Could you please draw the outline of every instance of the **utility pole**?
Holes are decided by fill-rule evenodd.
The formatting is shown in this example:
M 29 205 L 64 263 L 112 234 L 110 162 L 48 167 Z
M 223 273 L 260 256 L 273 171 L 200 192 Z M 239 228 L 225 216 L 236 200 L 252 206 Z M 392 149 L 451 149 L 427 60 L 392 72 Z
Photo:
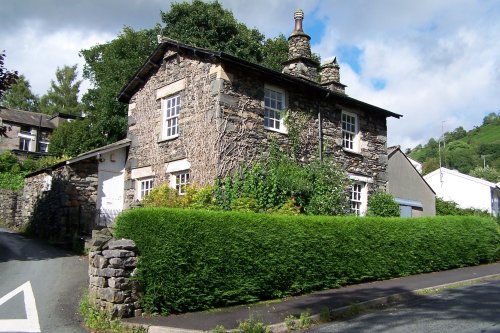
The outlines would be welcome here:
M 445 168 L 447 166 L 446 155 L 446 142 L 444 134 L 444 125 L 445 121 L 442 121 L 442 132 L 443 148 L 444 164 Z

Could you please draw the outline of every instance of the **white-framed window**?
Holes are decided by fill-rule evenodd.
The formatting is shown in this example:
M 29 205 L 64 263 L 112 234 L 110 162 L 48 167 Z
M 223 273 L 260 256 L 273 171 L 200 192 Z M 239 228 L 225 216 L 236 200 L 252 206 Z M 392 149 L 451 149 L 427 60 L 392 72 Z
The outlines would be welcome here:
M 342 147 L 348 150 L 359 151 L 358 134 L 359 129 L 358 128 L 358 120 L 357 115 L 350 113 L 346 112 L 342 112 L 341 118 L 342 130 Z
M 162 139 L 168 139 L 177 137 L 179 133 L 179 115 L 181 108 L 181 104 L 180 95 L 173 96 L 162 99 L 161 104 L 163 117 L 162 132 Z
M 48 148 L 49 144 L 50 143 L 41 141 L 39 143 L 39 148 L 38 146 L 39 152 L 43 152 L 47 153 L 48 152 Z
M 138 194 L 137 196 L 139 200 L 141 200 L 148 194 L 152 191 L 153 187 L 153 178 L 149 178 L 145 179 L 142 179 L 137 181 L 138 185 Z
M 186 188 L 190 183 L 190 174 L 189 170 L 186 170 L 178 172 L 172 174 L 171 177 L 171 182 L 172 188 L 176 189 L 179 195 L 184 195 L 186 192 Z
M 367 184 L 363 182 L 353 182 L 350 188 L 350 205 L 351 213 L 358 216 L 363 216 L 366 214 L 367 202 Z
M 264 127 L 268 129 L 286 133 L 286 128 L 284 123 L 283 112 L 285 108 L 285 91 L 281 89 L 273 87 L 265 86 L 264 103 Z
M 351 185 L 350 198 L 351 212 L 356 215 L 359 216 L 361 215 L 362 201 L 362 193 L 363 185 L 360 183 L 355 183 Z
M 20 136 L 19 139 L 19 150 L 26 151 L 30 151 L 31 139 L 26 137 Z

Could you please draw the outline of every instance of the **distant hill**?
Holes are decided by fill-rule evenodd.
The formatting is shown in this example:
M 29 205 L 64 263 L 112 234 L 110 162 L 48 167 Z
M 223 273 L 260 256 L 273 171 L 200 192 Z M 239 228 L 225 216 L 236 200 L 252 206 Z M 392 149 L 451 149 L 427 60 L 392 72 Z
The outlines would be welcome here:
M 439 143 L 441 146 L 441 158 L 442 166 L 460 171 L 460 172 L 495 182 L 500 182 L 500 111 L 498 114 L 492 113 L 485 117 L 481 126 L 475 127 L 469 131 L 464 130 L 461 126 L 450 132 L 444 133 L 444 140 L 438 141 L 440 139 L 431 138 L 426 145 L 419 145 L 409 151 L 409 156 L 423 164 L 423 173 L 426 174 L 438 168 L 439 168 Z

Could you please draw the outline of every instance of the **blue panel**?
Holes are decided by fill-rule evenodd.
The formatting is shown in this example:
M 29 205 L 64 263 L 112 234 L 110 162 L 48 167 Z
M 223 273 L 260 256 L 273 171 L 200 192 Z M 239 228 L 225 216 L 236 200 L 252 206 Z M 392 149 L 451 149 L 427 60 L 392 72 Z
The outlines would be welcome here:
M 400 217 L 412 217 L 412 207 L 410 206 L 400 205 Z

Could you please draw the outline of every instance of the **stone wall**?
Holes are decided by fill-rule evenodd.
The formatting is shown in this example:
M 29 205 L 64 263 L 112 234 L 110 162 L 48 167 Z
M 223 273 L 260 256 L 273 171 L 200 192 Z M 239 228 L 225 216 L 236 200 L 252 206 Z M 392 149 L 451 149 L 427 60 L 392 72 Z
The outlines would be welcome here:
M 346 98 L 333 93 L 328 96 L 325 92 L 296 82 L 285 81 L 240 66 L 218 63 L 217 58 L 205 58 L 199 53 L 195 54 L 180 50 L 166 52 L 162 65 L 130 100 L 128 137 L 132 140 L 126 170 L 126 193 L 125 204 L 129 207 L 136 198 L 137 188 L 135 182 L 131 177 L 131 170 L 143 167 L 150 167 L 155 186 L 168 181 L 166 166 L 171 161 L 187 159 L 191 166 L 191 182 L 200 185 L 210 183 L 217 177 L 224 176 L 244 163 L 249 163 L 268 154 L 272 142 L 277 142 L 282 150 L 289 151 L 293 148 L 289 134 L 264 129 L 264 87 L 269 85 L 284 89 L 287 101 L 287 109 L 292 121 L 300 127 L 300 160 L 306 161 L 318 158 L 320 136 L 319 132 L 318 107 L 322 117 L 322 128 L 323 158 L 339 163 L 346 171 L 371 180 L 367 192 L 385 189 L 387 179 L 386 175 L 387 157 L 386 140 L 387 132 L 385 115 L 375 112 L 367 112 L 362 103 L 349 102 Z M 185 87 L 180 93 L 182 107 L 179 116 L 180 131 L 178 137 L 170 140 L 160 140 L 162 121 L 161 100 L 156 92 L 185 79 Z M 349 112 L 358 116 L 361 149 L 356 153 L 342 149 L 341 111 Z
M 57 243 L 64 243 L 69 244 L 75 241 L 74 236 L 90 235 L 95 223 L 97 190 L 98 184 L 96 160 L 86 160 L 68 165 L 64 164 L 52 169 L 45 169 L 26 178 L 24 189 L 18 201 L 18 206 L 21 213 L 16 222 L 16 228 L 26 228 L 41 238 L 45 238 Z
M 14 227 L 16 223 L 16 219 L 17 203 L 19 193 L 17 192 L 4 189 L 0 189 L 0 220 L 8 227 Z
M 89 254 L 89 293 L 91 301 L 96 307 L 109 313 L 113 318 L 120 317 L 125 317 L 140 316 L 142 312 L 139 304 L 139 300 L 141 295 L 138 282 L 132 279 L 134 275 L 138 260 L 135 243 L 131 240 L 113 240 L 111 234 L 106 228 L 99 232 L 95 232 Z

